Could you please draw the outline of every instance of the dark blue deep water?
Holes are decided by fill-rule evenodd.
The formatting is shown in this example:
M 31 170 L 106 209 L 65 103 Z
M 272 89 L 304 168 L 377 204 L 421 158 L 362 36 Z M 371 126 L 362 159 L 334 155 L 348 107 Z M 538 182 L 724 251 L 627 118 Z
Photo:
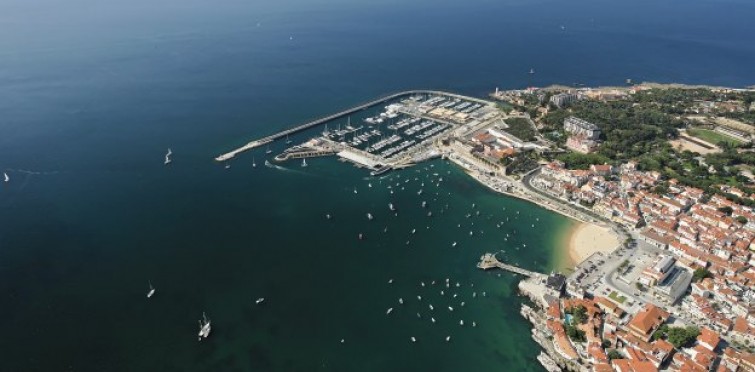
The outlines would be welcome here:
M 333 159 L 315 159 L 306 170 L 291 162 L 280 169 L 250 166 L 252 156 L 262 163 L 262 150 L 240 156 L 227 171 L 211 160 L 216 155 L 253 138 L 387 93 L 408 88 L 437 88 L 481 97 L 494 89 L 559 84 L 611 85 L 625 80 L 694 83 L 742 87 L 755 84 L 755 3 L 747 0 L 642 0 L 622 2 L 597 0 L 345 1 L 204 1 L 7 0 L 0 3 L 0 167 L 12 180 L 0 186 L 0 320 L 0 371 L 265 371 L 540 370 L 527 324 L 519 315 L 513 275 L 476 272 L 474 264 L 483 252 L 505 249 L 508 260 L 545 272 L 558 265 L 559 241 L 570 221 L 529 204 L 495 195 L 441 160 L 377 179 Z M 196 341 L 197 321 L 204 310 L 213 320 L 213 337 L 200 343 Z M 174 163 L 165 168 L 161 160 L 168 146 L 174 150 Z M 386 184 L 408 181 L 403 191 L 390 195 Z M 424 197 L 435 214 L 430 219 L 418 204 Z M 154 298 L 145 299 L 148 279 L 158 288 Z M 434 172 L 445 177 L 440 186 L 429 186 Z M 388 214 L 389 201 L 399 206 L 399 217 Z M 481 214 L 466 220 L 474 202 Z M 263 306 L 253 305 L 256 297 L 267 297 Z M 415 193 L 427 181 L 423 198 Z M 448 277 L 452 288 L 440 288 Z

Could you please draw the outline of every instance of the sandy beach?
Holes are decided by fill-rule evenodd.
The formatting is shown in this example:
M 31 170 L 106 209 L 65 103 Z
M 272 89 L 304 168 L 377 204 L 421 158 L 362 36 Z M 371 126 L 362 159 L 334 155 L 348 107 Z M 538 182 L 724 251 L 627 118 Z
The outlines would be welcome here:
M 619 237 L 609 228 L 590 223 L 581 223 L 573 228 L 568 237 L 568 245 L 569 259 L 573 265 L 580 263 L 594 253 L 599 252 L 612 252 L 620 243 Z

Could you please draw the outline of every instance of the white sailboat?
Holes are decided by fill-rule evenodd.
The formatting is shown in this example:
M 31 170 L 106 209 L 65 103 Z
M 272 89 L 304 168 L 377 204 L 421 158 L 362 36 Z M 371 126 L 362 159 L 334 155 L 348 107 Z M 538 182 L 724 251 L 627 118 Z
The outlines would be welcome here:
M 373 218 L 374 217 L 370 214 L 372 213 L 367 213 L 367 216 L 368 220 L 372 220 Z
M 9 182 L 10 179 L 7 173 L 5 171 L 4 173 L 4 182 Z
M 172 161 L 170 158 L 171 154 L 172 156 L 172 151 L 169 147 L 168 150 L 165 156 L 164 163 L 166 165 L 170 164 Z
M 391 203 L 389 203 L 389 210 L 394 211 L 395 211 L 395 208 L 393 204 Z
M 272 152 L 272 151 L 269 146 L 270 145 L 268 145 L 265 153 L 267 154 L 271 154 Z
M 284 143 L 289 144 L 293 142 L 290 140 L 288 134 L 286 137 L 286 142 Z
M 152 286 L 151 282 L 147 282 L 149 283 L 149 290 L 146 296 L 147 298 L 151 298 L 154 294 L 155 292 L 155 288 Z
M 255 304 L 259 305 L 260 304 L 263 302 L 264 302 L 265 298 L 263 297 L 258 298 L 255 302 Z
M 306 159 L 303 159 L 302 162 L 301 166 L 303 167 L 307 167 Z
M 256 163 L 254 157 L 253 158 L 252 167 L 255 168 L 256 168 Z
M 203 319 L 199 320 L 200 330 L 198 334 L 198 338 L 200 342 L 203 338 L 208 338 L 211 331 L 211 321 L 207 318 L 205 313 L 203 313 Z

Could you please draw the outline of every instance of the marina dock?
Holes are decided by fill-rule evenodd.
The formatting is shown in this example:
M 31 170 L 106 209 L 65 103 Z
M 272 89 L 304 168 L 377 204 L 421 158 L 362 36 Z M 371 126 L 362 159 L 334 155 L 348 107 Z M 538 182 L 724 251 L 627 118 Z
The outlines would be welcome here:
M 467 97 L 447 92 L 431 90 L 407 90 L 388 95 L 350 108 L 331 115 L 314 120 L 276 133 L 250 142 L 229 152 L 220 155 L 215 158 L 216 161 L 223 162 L 232 159 L 237 155 L 241 153 L 270 143 L 274 141 L 326 123 L 352 114 L 357 112 L 382 103 L 406 96 L 421 94 L 426 95 L 436 95 L 476 102 L 482 104 L 489 104 L 489 102 L 471 97 Z
M 494 254 L 490 253 L 487 253 L 481 256 L 481 260 L 477 265 L 477 267 L 483 270 L 486 270 L 496 268 L 500 269 L 521 275 L 532 278 L 541 278 L 546 276 L 543 274 L 531 271 L 512 265 L 501 262 L 496 258 Z

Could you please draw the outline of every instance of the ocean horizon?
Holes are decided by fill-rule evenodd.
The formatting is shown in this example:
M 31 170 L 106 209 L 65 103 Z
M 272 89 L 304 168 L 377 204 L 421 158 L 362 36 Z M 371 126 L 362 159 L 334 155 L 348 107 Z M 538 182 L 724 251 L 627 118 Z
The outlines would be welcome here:
M 331 158 L 312 159 L 305 169 L 296 161 L 266 168 L 264 148 L 241 154 L 226 170 L 213 158 L 251 140 L 398 90 L 431 88 L 483 98 L 493 90 L 562 84 L 572 86 L 622 85 L 627 80 L 745 87 L 755 84 L 755 46 L 748 37 L 755 33 L 755 3 L 743 0 L 639 2 L 480 0 L 465 3 L 446 1 L 230 1 L 219 3 L 204 0 L 110 3 L 87 0 L 26 2 L 6 1 L 0 20 L 0 167 L 11 179 L 0 186 L 0 318 L 5 319 L 3 370 L 132 371 L 492 370 L 541 371 L 529 323 L 518 314 L 523 299 L 516 295 L 517 277 L 506 272 L 482 272 L 474 266 L 483 253 L 500 251 L 507 260 L 543 273 L 564 267 L 564 238 L 575 222 L 529 203 L 492 192 L 449 163 L 439 159 L 378 177 Z M 197 322 L 205 312 L 213 322 L 212 337 L 198 343 Z M 321 128 L 290 137 L 301 143 Z M 174 161 L 167 167 L 162 162 L 169 147 Z M 281 142 L 271 145 L 276 154 L 284 149 Z M 396 204 L 398 216 L 391 214 L 388 203 Z M 147 299 L 150 281 L 157 291 Z

